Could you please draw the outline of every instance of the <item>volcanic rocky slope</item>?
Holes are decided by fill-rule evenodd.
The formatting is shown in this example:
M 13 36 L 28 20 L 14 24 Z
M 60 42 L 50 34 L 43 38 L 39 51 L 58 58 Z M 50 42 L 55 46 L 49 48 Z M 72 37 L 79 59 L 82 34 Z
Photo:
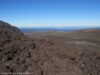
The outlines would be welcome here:
M 83 30 L 79 31 L 66 33 L 67 32 L 60 34 L 62 33 L 53 34 L 55 35 L 45 36 L 41 36 L 33 37 L 36 35 L 32 35 L 31 37 L 24 35 L 23 34 L 20 30 L 15 27 L 12 26 L 7 23 L 0 21 L 0 74 L 3 75 L 6 73 L 10 73 L 10 75 L 17 75 L 21 74 L 25 75 L 26 72 L 29 75 L 100 75 L 100 37 L 99 32 L 100 30 L 96 31 L 97 32 L 93 31 L 92 32 L 88 30 L 88 32 Z

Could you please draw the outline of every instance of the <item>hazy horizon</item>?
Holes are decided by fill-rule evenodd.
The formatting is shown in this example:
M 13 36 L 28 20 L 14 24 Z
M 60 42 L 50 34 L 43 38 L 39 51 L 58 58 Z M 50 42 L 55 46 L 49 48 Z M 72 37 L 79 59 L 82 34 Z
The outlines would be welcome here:
M 98 0 L 0 0 L 0 6 L 1 4 L 0 10 L 1 8 L 0 15 L 0 19 L 20 28 L 29 28 L 34 27 L 32 28 L 48 27 L 52 27 L 56 28 L 65 27 L 100 27 L 100 1 Z

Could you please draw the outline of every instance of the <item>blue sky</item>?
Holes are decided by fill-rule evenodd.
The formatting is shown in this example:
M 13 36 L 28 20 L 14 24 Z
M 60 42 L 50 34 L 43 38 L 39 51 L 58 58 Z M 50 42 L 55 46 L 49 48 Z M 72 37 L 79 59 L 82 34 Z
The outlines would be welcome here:
M 100 0 L 0 0 L 0 20 L 6 21 L 7 22 L 18 27 L 60 27 L 77 26 L 100 26 Z

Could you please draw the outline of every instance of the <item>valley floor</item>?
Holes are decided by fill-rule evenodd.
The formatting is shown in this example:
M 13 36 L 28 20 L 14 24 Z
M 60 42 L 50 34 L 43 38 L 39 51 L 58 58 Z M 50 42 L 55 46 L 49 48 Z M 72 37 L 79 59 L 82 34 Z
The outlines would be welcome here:
M 11 75 L 13 75 L 15 72 L 15 75 L 20 75 L 16 73 L 23 73 L 23 75 L 26 75 L 24 74 L 28 73 L 28 75 L 100 75 L 100 35 L 99 31 L 87 32 L 88 31 L 76 31 L 74 32 L 49 32 L 39 33 L 28 35 L 27 35 L 12 39 L 7 38 L 7 39 L 2 38 L 1 40 L 0 38 L 0 71 L 1 75 L 2 75 L 5 73 L 11 73 Z

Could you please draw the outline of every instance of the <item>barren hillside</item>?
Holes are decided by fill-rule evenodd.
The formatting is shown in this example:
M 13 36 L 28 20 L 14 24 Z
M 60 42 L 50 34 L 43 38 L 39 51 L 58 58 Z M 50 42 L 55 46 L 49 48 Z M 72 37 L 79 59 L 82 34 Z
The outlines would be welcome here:
M 20 30 L 15 27 L 14 27 L 7 23 L 0 21 L 0 74 L 2 75 L 6 74 L 15 75 L 20 75 L 18 74 L 25 75 L 25 74 L 32 75 L 100 75 L 100 34 L 100 30 L 83 30 L 72 32 L 65 32 L 63 33 L 61 32 L 45 33 L 29 35 L 23 35 L 23 34 Z

